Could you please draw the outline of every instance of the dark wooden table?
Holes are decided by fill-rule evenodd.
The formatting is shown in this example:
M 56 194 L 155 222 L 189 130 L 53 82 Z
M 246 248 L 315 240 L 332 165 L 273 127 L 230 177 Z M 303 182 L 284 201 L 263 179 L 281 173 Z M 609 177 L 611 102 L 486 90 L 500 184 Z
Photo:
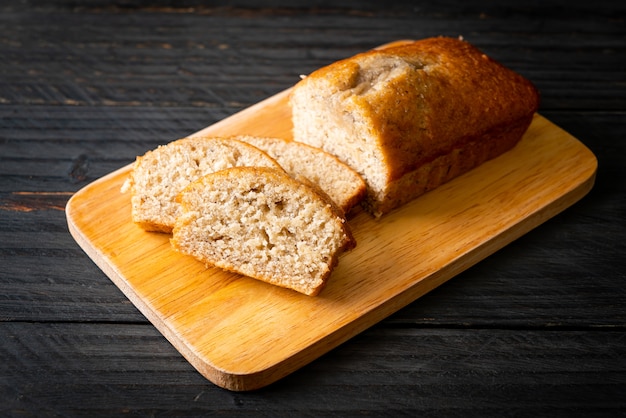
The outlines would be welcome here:
M 626 99 L 626 7 L 623 2 L 557 2 L 538 0 L 518 2 L 419 2 L 329 1 L 312 8 L 301 0 L 277 7 L 244 0 L 211 8 L 200 1 L 29 1 L 0 4 L 0 363 L 0 416 L 156 416 L 220 414 L 230 416 L 370 416 L 418 413 L 429 416 L 613 416 L 626 415 Z M 157 145 L 189 134 L 293 85 L 301 75 L 333 61 L 392 40 L 440 35 L 461 36 L 533 81 L 543 94 L 540 113 L 578 138 L 598 156 L 599 168 L 595 188 L 577 204 L 407 307 L 277 383 L 255 392 L 235 393 L 214 386 L 193 369 L 79 248 L 68 232 L 63 208 L 71 195 L 90 182 L 133 161 L 134 157 Z

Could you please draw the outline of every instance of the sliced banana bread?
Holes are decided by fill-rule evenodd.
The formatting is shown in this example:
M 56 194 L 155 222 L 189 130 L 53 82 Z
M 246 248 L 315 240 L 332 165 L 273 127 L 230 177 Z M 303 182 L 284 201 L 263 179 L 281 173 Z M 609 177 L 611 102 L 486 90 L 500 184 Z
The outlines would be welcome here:
M 190 255 L 203 262 L 308 295 L 317 295 L 325 285 L 342 252 L 356 245 L 348 225 L 342 213 L 326 195 L 318 193 L 315 188 L 296 180 L 282 170 L 262 167 L 236 167 L 209 174 L 190 184 L 180 195 L 182 213 L 176 221 L 171 241 L 173 248 L 184 254 Z
M 188 184 L 207 174 L 234 166 L 267 166 L 281 169 L 280 165 L 266 153 L 249 144 L 229 138 L 184 138 L 161 146 L 137 158 L 128 179 L 123 185 L 122 192 L 131 191 L 132 220 L 146 230 L 170 233 L 180 210 L 176 197 Z

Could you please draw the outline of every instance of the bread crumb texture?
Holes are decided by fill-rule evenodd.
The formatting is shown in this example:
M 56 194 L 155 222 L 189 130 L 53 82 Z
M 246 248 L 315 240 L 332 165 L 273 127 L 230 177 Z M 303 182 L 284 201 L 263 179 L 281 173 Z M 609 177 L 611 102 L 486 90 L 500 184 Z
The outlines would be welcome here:
M 366 185 L 364 180 L 356 171 L 333 155 L 321 149 L 301 142 L 289 141 L 280 138 L 249 136 L 236 136 L 235 139 L 248 143 L 266 152 L 280 164 L 285 171 L 295 178 L 303 177 L 316 185 L 334 201 L 345 213 L 349 213 L 352 208 L 362 201 L 366 192 Z
M 147 231 L 170 232 L 180 211 L 179 204 L 176 199 L 179 193 L 190 183 L 207 174 L 235 166 L 267 166 L 281 169 L 280 165 L 266 153 L 246 143 L 229 138 L 184 138 L 161 146 L 137 158 L 131 173 L 121 191 L 131 191 L 132 219 Z
M 312 188 L 295 180 L 282 170 L 258 167 L 231 168 L 207 175 L 190 184 L 180 195 L 182 212 L 175 224 L 171 241 L 173 247 L 181 253 L 188 254 L 205 263 L 284 287 L 309 295 L 316 295 L 321 291 L 337 262 L 340 253 L 353 247 L 355 243 L 346 221 L 340 212 L 336 211 L 333 204 Z

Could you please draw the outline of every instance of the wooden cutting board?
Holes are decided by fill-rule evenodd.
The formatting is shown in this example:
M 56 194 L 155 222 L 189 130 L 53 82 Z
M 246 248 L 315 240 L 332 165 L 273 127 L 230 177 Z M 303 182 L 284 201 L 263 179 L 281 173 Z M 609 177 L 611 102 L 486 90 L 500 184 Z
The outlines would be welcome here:
M 356 248 L 342 257 L 327 286 L 318 297 L 310 297 L 214 268 L 207 268 L 193 258 L 176 253 L 170 247 L 168 235 L 145 232 L 131 222 L 130 197 L 119 191 L 131 167 L 126 166 L 92 183 L 75 194 L 67 204 L 66 213 L 70 232 L 84 250 L 137 307 L 201 374 L 219 386 L 236 391 L 249 390 L 265 386 L 298 369 L 423 295 L 486 257 L 576 202 L 592 188 L 597 165 L 596 157 L 579 141 L 541 116 L 537 114 L 524 138 L 514 149 L 377 220 L 362 211 L 349 220 L 358 244 Z M 199 132 L 203 135 L 270 135 L 291 138 L 290 112 L 285 91 Z

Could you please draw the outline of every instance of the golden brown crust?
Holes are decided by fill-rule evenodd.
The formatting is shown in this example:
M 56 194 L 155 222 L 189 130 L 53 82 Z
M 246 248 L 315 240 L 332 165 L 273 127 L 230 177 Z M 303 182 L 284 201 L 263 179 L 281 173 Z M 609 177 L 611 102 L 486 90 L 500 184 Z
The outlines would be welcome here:
M 386 213 L 443 184 L 491 159 L 496 157 L 513 148 L 517 143 L 527 128 L 529 121 L 523 120 L 512 125 L 499 129 L 495 129 L 477 140 L 470 141 L 453 149 L 451 152 L 444 154 L 391 182 L 384 200 L 373 208 L 369 208 L 371 212 Z
M 461 173 L 511 148 L 520 139 L 538 108 L 539 94 L 533 84 L 520 75 L 496 62 L 468 43 L 458 39 L 438 37 L 408 43 L 384 49 L 369 51 L 335 63 L 314 72 L 295 86 L 292 99 L 300 88 L 325 92 L 317 94 L 319 100 L 328 100 L 335 114 L 342 112 L 355 115 L 366 122 L 363 136 L 375 139 L 376 144 L 370 144 L 378 155 L 388 182 L 388 190 L 373 197 L 370 189 L 369 205 L 376 212 L 385 212 L 396 206 L 385 199 L 391 199 L 397 202 L 411 200 L 395 196 L 401 192 L 393 189 L 397 183 L 409 187 L 419 196 L 418 190 L 432 188 L 452 177 L 448 175 L 439 176 L 441 181 L 434 181 L 432 175 L 428 188 L 413 184 L 403 177 L 416 177 L 415 171 L 425 172 L 424 166 L 439 164 L 461 150 L 466 153 L 477 147 L 483 154 L 467 161 L 455 159 L 451 171 Z M 294 139 L 307 142 L 307 138 L 300 138 L 298 117 L 294 117 Z M 343 141 L 338 137 L 330 138 L 326 132 L 324 141 Z M 367 180 L 368 174 L 353 165 Z
M 379 95 L 360 95 L 358 106 L 370 113 L 382 140 L 380 146 L 385 149 L 392 169 L 392 178 L 396 179 L 419 166 L 449 152 L 463 143 L 470 142 L 498 125 L 511 124 L 536 112 L 539 103 L 537 90 L 528 80 L 498 63 L 467 42 L 451 38 L 438 37 L 418 41 L 380 50 L 371 50 L 320 69 L 305 79 L 324 78 L 340 87 L 346 84 L 346 72 L 350 72 L 349 81 L 357 75 L 359 61 L 381 57 L 400 57 L 423 71 L 413 71 L 398 79 L 394 79 Z M 416 117 L 415 107 L 420 107 L 420 117 Z M 418 137 L 421 141 L 410 141 L 405 139 Z

